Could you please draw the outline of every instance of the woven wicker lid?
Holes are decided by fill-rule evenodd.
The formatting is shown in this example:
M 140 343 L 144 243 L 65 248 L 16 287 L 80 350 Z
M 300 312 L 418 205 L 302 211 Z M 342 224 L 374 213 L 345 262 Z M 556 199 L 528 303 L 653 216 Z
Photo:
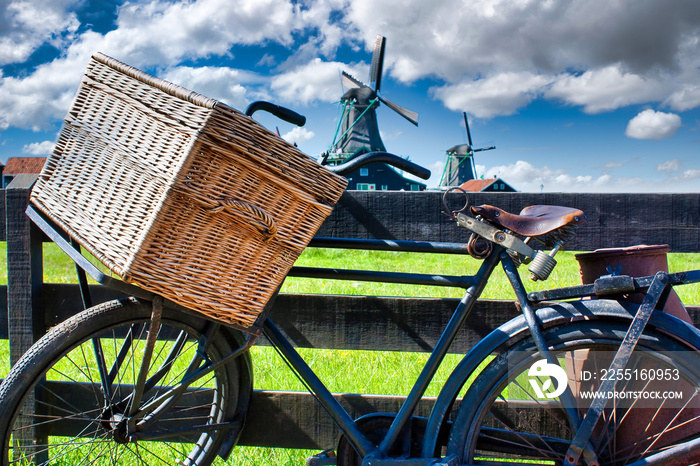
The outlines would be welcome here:
M 129 76 L 172 95 L 199 106 L 205 107 L 210 109 L 215 107 L 219 102 L 215 99 L 210 98 L 180 86 L 156 77 L 108 56 L 100 52 L 96 52 L 91 58 Z

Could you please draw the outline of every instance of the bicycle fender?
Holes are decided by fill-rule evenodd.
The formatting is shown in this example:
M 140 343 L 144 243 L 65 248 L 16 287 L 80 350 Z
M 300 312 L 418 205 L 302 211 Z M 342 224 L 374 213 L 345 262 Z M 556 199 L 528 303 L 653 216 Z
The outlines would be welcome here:
M 515 342 L 530 335 L 524 316 L 520 315 L 503 324 L 490 333 L 471 349 L 451 373 L 437 398 L 426 427 L 422 451 L 423 457 L 434 457 L 441 427 L 454 399 L 467 379 L 488 355 L 509 341 Z M 608 320 L 613 319 L 631 322 L 639 305 L 611 300 L 588 300 L 552 304 L 536 311 L 537 318 L 545 329 L 584 320 Z M 679 319 L 661 311 L 654 311 L 649 321 L 648 325 L 673 335 L 694 348 L 700 348 L 700 330 Z

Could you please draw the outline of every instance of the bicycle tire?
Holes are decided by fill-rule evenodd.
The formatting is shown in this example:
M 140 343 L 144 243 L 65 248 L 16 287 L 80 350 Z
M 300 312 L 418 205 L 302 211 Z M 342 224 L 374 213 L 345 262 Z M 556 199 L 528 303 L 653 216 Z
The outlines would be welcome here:
M 542 402 L 525 380 L 533 379 L 528 373 L 540 357 L 536 354 L 533 340 L 528 337 L 497 354 L 470 385 L 450 430 L 447 453 L 457 456 L 461 464 L 503 464 L 504 460 L 525 461 L 544 461 L 548 464 L 562 464 L 574 433 L 556 397 Z M 679 381 L 673 382 L 683 395 L 683 402 L 663 401 L 656 407 L 637 401 L 616 401 L 614 408 L 606 408 L 592 436 L 592 442 L 600 465 L 623 465 L 639 460 L 676 443 L 700 436 L 700 355 L 696 349 L 666 333 L 646 328 L 635 350 L 632 364 L 637 368 L 679 369 Z M 594 392 L 598 382 L 593 380 L 591 374 L 605 374 L 613 353 L 619 346 L 629 325 L 621 322 L 593 322 L 573 323 L 549 329 L 544 332 L 545 342 L 568 374 L 578 374 L 579 382 L 568 381 L 582 417 L 589 402 L 584 400 L 585 392 Z M 644 384 L 637 380 L 634 386 L 628 381 L 617 389 L 630 393 L 662 387 L 665 383 Z M 700 460 L 698 453 L 678 460 L 678 464 L 688 465 Z M 584 366 L 576 368 L 572 361 L 581 356 Z M 590 354 L 607 355 L 599 361 Z M 545 384 L 546 377 L 537 381 Z
M 2 440 L 2 464 L 20 463 L 45 464 L 163 464 L 208 465 L 215 459 L 220 450 L 240 429 L 227 428 L 224 423 L 243 420 L 252 388 L 245 357 L 232 360 L 194 383 L 173 404 L 163 403 L 165 413 L 151 425 L 142 430 L 131 428 L 131 435 L 127 425 L 133 399 L 133 382 L 137 380 L 152 308 L 150 303 L 131 298 L 107 303 L 86 310 L 55 327 L 30 348 L 14 366 L 0 388 L 0 436 Z M 214 362 L 239 347 L 241 339 L 233 330 L 217 326 L 204 355 L 200 343 L 212 323 L 195 316 L 164 308 L 147 380 L 150 385 L 141 398 L 140 408 L 181 380 L 189 363 L 204 357 Z M 103 355 L 102 373 L 96 360 L 99 346 Z M 143 419 L 144 413 L 133 417 Z

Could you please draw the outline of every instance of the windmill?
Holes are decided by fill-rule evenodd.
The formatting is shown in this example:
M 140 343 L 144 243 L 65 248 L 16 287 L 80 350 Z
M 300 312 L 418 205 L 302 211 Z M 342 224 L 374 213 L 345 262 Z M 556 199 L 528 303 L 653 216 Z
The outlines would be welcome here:
M 402 107 L 380 96 L 381 80 L 382 76 L 386 38 L 382 36 L 376 36 L 369 76 L 369 86 L 344 71 L 342 73 L 342 84 L 349 89 L 342 97 L 340 101 L 342 112 L 335 138 L 329 151 L 327 162 L 331 164 L 339 163 L 347 159 L 367 152 L 378 151 L 386 151 L 379 132 L 376 111 L 380 104 L 384 104 L 415 125 L 418 126 L 418 114 Z
M 476 172 L 474 158 L 474 153 L 477 152 L 495 149 L 495 146 L 480 148 L 473 148 L 472 140 L 471 136 L 466 112 L 463 112 L 467 135 L 468 143 L 455 146 L 446 151 L 447 159 L 439 187 L 444 188 L 455 186 L 459 186 L 469 180 L 476 179 Z

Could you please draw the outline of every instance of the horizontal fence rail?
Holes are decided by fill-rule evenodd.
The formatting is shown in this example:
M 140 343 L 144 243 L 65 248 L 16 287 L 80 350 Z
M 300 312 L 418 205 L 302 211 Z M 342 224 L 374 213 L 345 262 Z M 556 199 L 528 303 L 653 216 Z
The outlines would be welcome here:
M 525 207 L 531 205 L 557 205 L 581 209 L 587 215 L 587 222 L 580 226 L 573 242 L 567 243 L 566 248 L 573 251 L 590 251 L 600 248 L 621 247 L 639 244 L 669 244 L 672 252 L 700 252 L 700 194 L 604 194 L 572 193 L 471 193 L 471 205 L 489 204 L 517 214 Z M 317 236 L 448 242 L 465 242 L 469 234 L 464 228 L 456 228 L 453 222 L 443 213 L 442 192 L 373 192 L 356 191 L 345 193 L 319 231 Z M 463 205 L 463 197 L 457 193 L 449 197 L 457 210 Z
M 457 303 L 455 299 L 282 294 L 275 302 L 272 315 L 276 323 L 296 346 L 308 348 L 421 352 L 431 351 Z M 700 194 L 574 194 L 479 193 L 471 195 L 472 204 L 491 204 L 516 213 L 527 205 L 552 204 L 580 208 L 589 217 L 568 249 L 586 251 L 606 247 L 619 247 L 637 244 L 668 244 L 673 252 L 700 252 Z M 46 240 L 24 215 L 34 177 L 19 175 L 1 195 L 2 239 L 7 241 L 8 267 L 8 286 L 0 288 L 0 305 L 6 306 L 8 313 L 0 318 L 0 338 L 9 339 L 11 362 L 15 361 L 48 329 L 83 309 L 78 285 L 43 283 L 41 244 Z M 442 211 L 442 192 L 346 192 L 318 233 L 319 237 L 389 239 L 394 240 L 459 243 L 468 240 L 468 232 L 456 226 Z M 249 418 L 240 440 L 243 445 L 320 449 L 335 448 L 339 432 L 324 409 L 307 393 L 268 391 L 255 391 Z M 497 326 L 518 314 L 512 301 L 481 300 L 450 351 L 464 353 Z M 338 398 L 354 418 L 372 412 L 396 412 L 404 398 L 400 396 L 338 394 Z M 98 303 L 119 297 L 118 292 L 99 286 L 91 286 L 93 302 Z M 418 407 L 418 415 L 427 415 L 434 400 L 426 397 Z M 696 325 L 700 324 L 700 307 L 690 306 L 689 311 Z M 453 204 L 460 205 L 461 196 L 453 195 Z

